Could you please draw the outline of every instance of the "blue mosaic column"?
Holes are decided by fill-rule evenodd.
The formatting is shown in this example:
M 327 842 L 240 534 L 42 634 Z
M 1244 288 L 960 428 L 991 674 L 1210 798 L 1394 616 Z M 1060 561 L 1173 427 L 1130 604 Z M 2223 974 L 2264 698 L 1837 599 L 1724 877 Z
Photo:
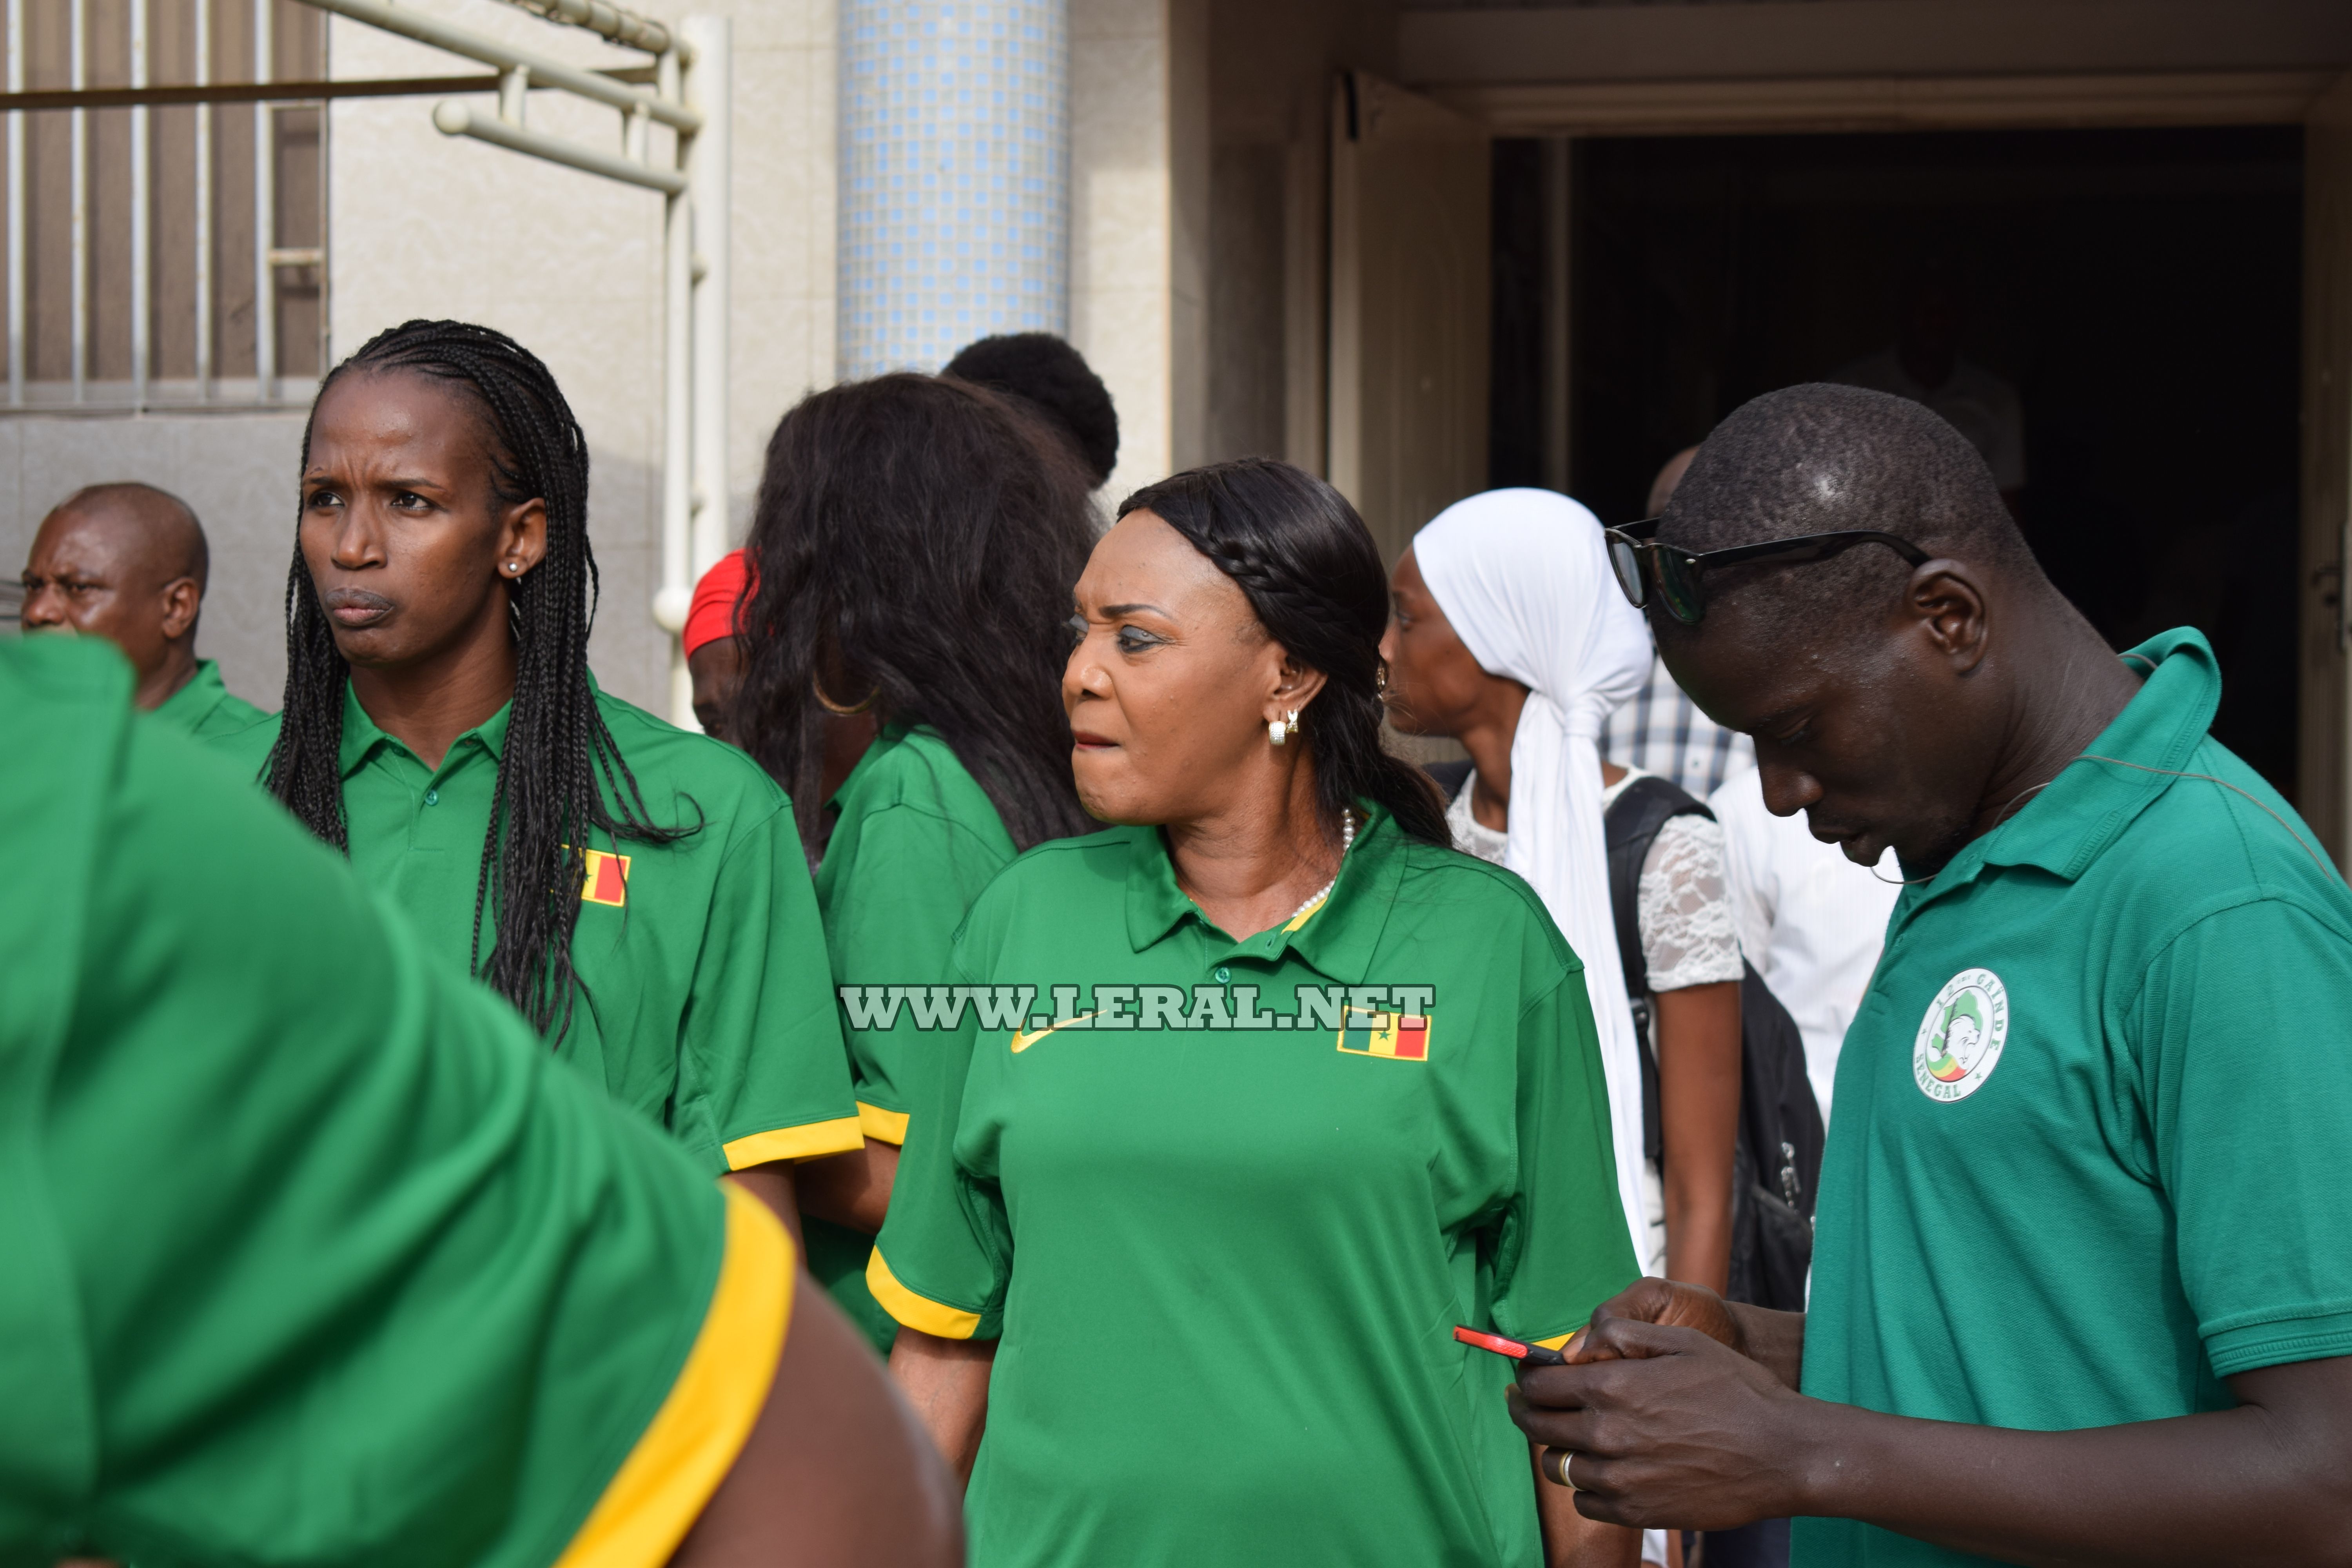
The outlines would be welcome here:
M 846 378 L 906 368 L 935 371 L 971 340 L 993 332 L 1067 330 L 1068 169 L 1067 0 L 841 0 L 839 25 L 838 372 Z

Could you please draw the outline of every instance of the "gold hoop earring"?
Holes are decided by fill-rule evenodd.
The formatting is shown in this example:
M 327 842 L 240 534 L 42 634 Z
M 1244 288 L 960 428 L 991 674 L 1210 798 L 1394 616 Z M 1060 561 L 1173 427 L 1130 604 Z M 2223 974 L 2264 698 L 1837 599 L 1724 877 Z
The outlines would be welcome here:
M 812 676 L 812 692 L 821 708 L 835 716 L 846 717 L 861 715 L 871 710 L 880 694 L 878 683 L 865 700 L 856 704 L 848 706 L 841 705 L 831 700 L 824 691 L 820 682 Z

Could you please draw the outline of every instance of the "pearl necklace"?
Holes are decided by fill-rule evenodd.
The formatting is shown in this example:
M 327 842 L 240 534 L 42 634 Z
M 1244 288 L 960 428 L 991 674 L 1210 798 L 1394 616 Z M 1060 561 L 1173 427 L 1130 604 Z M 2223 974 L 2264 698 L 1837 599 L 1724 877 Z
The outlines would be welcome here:
M 1336 886 L 1339 873 L 1335 870 L 1333 879 L 1298 907 L 1284 923 L 1297 920 L 1328 898 Z M 1343 868 L 1345 857 L 1351 847 L 1356 831 L 1356 817 L 1352 810 L 1342 810 L 1342 845 L 1340 861 Z

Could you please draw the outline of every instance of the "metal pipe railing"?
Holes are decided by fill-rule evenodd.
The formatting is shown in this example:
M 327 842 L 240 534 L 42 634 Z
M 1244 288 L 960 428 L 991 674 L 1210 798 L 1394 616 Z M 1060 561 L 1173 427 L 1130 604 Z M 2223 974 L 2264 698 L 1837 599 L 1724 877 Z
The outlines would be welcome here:
M 662 528 L 661 580 L 652 605 L 655 621 L 671 636 L 670 707 L 674 721 L 678 711 L 691 712 L 691 684 L 678 639 L 690 609 L 692 587 L 691 531 L 693 475 L 692 282 L 693 246 L 691 205 L 682 174 L 677 189 L 667 196 L 664 214 L 663 333 L 665 407 L 661 510 Z M 660 94 L 674 100 L 680 97 L 680 66 L 674 51 L 656 62 Z M 685 163 L 688 152 L 681 146 L 679 163 Z
M 692 40 L 677 37 L 666 24 L 600 0 L 507 0 L 510 4 L 552 22 L 584 28 L 615 44 L 656 55 L 668 52 L 675 47 L 681 49 L 688 65 L 694 63 Z
M 722 128 L 731 125 L 731 25 L 726 17 L 701 16 L 686 18 L 680 28 L 690 48 L 682 86 L 687 100 L 704 111 L 708 130 L 690 140 L 686 157 L 693 225 L 693 483 L 690 563 L 691 581 L 698 582 L 726 551 L 730 511 L 729 436 L 724 418 L 715 412 L 725 408 L 730 363 L 730 147 Z
M 702 116 L 679 102 L 638 90 L 599 72 L 558 62 L 405 8 L 383 4 L 379 0 L 303 0 L 306 4 L 505 70 L 524 67 L 533 85 L 558 88 L 625 112 L 639 108 L 665 125 L 688 133 L 701 128 Z
M 465 136 L 591 173 L 676 195 L 683 194 L 688 182 L 683 174 L 634 162 L 477 112 L 467 105 L 452 100 L 436 105 L 432 122 L 446 134 Z

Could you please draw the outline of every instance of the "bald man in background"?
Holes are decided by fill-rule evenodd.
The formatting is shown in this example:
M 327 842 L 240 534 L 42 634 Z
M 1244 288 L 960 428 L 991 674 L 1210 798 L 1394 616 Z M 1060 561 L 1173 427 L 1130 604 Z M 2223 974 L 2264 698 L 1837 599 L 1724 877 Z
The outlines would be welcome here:
M 122 482 L 87 486 L 51 510 L 37 531 L 23 574 L 22 627 L 101 637 L 120 647 L 136 671 L 132 702 L 182 732 L 199 737 L 235 732 L 264 718 L 260 710 L 228 692 L 213 661 L 197 659 L 194 646 L 208 572 L 208 547 L 198 520 L 184 501 L 143 483 Z

